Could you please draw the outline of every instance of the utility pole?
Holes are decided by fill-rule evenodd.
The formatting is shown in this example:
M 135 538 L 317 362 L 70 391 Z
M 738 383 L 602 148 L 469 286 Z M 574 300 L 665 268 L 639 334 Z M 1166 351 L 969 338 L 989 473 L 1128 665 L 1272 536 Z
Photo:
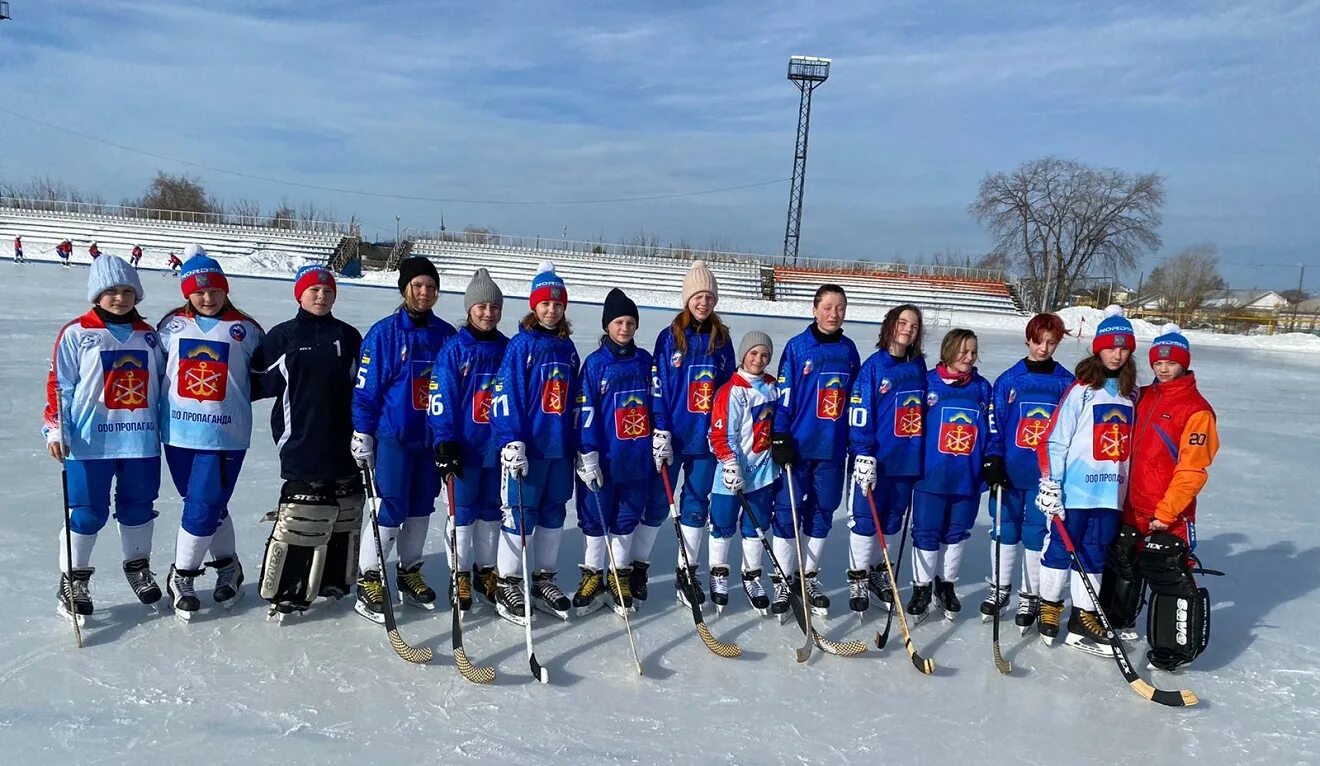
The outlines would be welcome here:
M 1303 295 L 1303 288 L 1305 268 L 1304 264 L 1298 263 L 1299 275 L 1297 291 L 1297 300 L 1294 304 L 1293 319 L 1290 327 L 1290 331 L 1295 331 L 1298 323 L 1298 314 Z

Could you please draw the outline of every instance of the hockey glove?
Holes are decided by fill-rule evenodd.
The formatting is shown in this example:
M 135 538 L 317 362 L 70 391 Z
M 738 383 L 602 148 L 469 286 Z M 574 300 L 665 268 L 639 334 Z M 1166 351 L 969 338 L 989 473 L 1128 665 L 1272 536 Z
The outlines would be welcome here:
M 653 430 L 652 435 L 652 456 L 658 473 L 663 465 L 672 465 L 673 457 L 672 436 L 671 432 L 664 430 Z
M 981 468 L 981 480 L 986 484 L 992 486 L 997 485 L 1004 488 L 1010 488 L 1008 476 L 1005 469 L 1003 457 L 999 455 L 987 455 L 983 460 Z
M 740 467 L 737 462 L 731 461 L 722 463 L 721 481 L 725 489 L 735 493 L 740 492 L 744 486 L 744 481 Z
M 374 467 L 374 436 L 355 431 L 352 435 L 350 446 L 350 450 L 353 458 L 360 467 Z
M 781 467 L 796 462 L 797 454 L 791 434 L 782 432 L 772 434 L 771 451 L 772 460 Z
M 579 479 L 592 491 L 598 490 L 603 485 L 604 479 L 600 466 L 599 454 L 596 450 L 585 453 L 578 453 L 575 470 Z
M 442 441 L 435 445 L 434 460 L 440 482 L 445 483 L 450 476 L 457 477 L 461 476 L 461 453 L 458 443 L 453 441 Z
M 1057 517 L 1061 522 L 1065 517 L 1065 511 L 1061 499 L 1061 488 L 1059 483 L 1043 477 L 1039 482 L 1036 500 L 1036 507 L 1047 517 Z
M 853 468 L 853 483 L 865 494 L 871 492 L 876 484 L 876 475 L 877 463 L 875 457 L 863 456 L 858 456 L 854 459 Z
M 520 441 L 508 442 L 501 450 L 500 457 L 502 470 L 506 476 L 523 476 L 527 475 L 528 465 L 524 442 Z

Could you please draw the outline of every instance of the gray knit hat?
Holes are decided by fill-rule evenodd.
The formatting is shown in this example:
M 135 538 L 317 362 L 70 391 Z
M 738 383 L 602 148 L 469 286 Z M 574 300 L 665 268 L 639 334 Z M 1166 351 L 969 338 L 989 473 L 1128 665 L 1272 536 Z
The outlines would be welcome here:
M 102 293 L 118 286 L 127 286 L 132 288 L 136 295 L 136 302 L 141 303 L 146 296 L 138 271 L 127 262 L 113 255 L 105 254 L 94 260 L 89 271 L 87 298 L 89 303 L 96 304 Z
M 465 292 L 464 300 L 465 312 L 469 312 L 473 306 L 482 303 L 492 303 L 503 309 L 503 295 L 498 285 L 494 282 L 486 268 L 480 268 L 474 274 Z
M 741 367 L 745 358 L 746 354 L 756 346 L 765 346 L 773 358 L 774 348 L 773 343 L 769 335 L 756 329 L 745 334 L 742 338 L 739 345 L 738 352 L 737 364 Z

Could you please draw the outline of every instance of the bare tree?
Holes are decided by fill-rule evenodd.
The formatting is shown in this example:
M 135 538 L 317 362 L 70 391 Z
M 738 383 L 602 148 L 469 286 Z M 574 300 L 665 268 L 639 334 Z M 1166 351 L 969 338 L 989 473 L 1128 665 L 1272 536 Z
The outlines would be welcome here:
M 1160 296 L 1160 310 L 1182 322 L 1200 307 L 1210 293 L 1223 288 L 1225 283 L 1219 272 L 1218 248 L 1211 244 L 1195 244 L 1153 269 L 1147 283 L 1150 291 Z
M 249 226 L 256 225 L 261 215 L 261 207 L 259 201 L 248 198 L 242 198 L 227 205 L 228 214 L 236 224 Z
M 1161 246 L 1157 231 L 1161 223 L 1164 198 L 1163 178 L 1156 174 L 1133 175 L 1114 169 L 1099 169 L 1074 161 L 1048 157 L 1030 161 L 1010 173 L 991 173 L 982 180 L 976 200 L 969 206 L 969 212 L 996 239 L 994 252 L 1018 268 L 1028 290 L 1037 294 L 1041 306 L 1051 310 L 1060 296 L 1070 296 L 1077 282 L 1097 268 L 1110 272 L 1135 266 L 1140 256 Z
M 271 212 L 266 225 L 270 228 L 281 229 L 293 229 L 296 223 L 297 212 L 287 198 L 284 198 L 276 209 Z
M 221 204 L 210 197 L 200 179 L 186 175 L 172 176 L 159 170 L 143 196 L 130 202 L 129 205 L 150 210 L 149 217 L 174 220 L 179 218 L 178 213 L 201 214 L 217 214 L 223 212 Z

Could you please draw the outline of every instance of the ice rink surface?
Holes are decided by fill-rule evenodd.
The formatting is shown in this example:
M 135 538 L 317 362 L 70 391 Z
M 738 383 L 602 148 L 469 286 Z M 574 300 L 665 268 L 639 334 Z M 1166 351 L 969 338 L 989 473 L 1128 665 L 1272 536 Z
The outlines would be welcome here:
M 61 504 L 58 465 L 45 454 L 39 427 L 50 348 L 61 325 L 86 310 L 86 267 L 0 264 L 0 434 L 4 435 L 0 511 L 0 762 L 7 764 L 221 764 L 638 763 L 789 764 L 894 763 L 1320 763 L 1320 609 L 1320 525 L 1316 520 L 1320 450 L 1314 415 L 1320 407 L 1320 356 L 1208 346 L 1192 348 L 1201 389 L 1217 410 L 1222 446 L 1199 510 L 1198 555 L 1227 577 L 1203 579 L 1214 604 L 1210 648 L 1189 671 L 1176 677 L 1144 670 L 1144 642 L 1130 646 L 1141 672 L 1162 688 L 1191 687 L 1202 699 L 1195 709 L 1168 709 L 1143 701 L 1126 687 L 1113 662 L 1021 637 L 1008 621 L 1001 640 L 1015 673 L 1002 677 L 991 663 L 990 628 L 976 613 L 989 569 L 988 516 L 980 518 L 958 588 L 965 610 L 956 623 L 931 618 L 913 632 L 916 645 L 939 665 L 934 678 L 913 670 L 894 629 L 888 648 L 851 659 L 816 654 L 803 666 L 792 659 L 802 633 L 755 615 L 738 592 L 722 616 L 705 615 L 715 635 L 744 647 L 740 660 L 720 659 L 701 646 L 688 612 L 673 603 L 674 535 L 667 523 L 655 548 L 650 599 L 632 619 L 646 676 L 636 676 L 620 620 L 607 610 L 564 624 L 540 614 L 535 623 L 538 656 L 552 674 L 550 686 L 536 684 L 527 672 L 521 629 L 477 608 L 465 622 L 466 647 L 474 662 L 496 665 L 500 678 L 489 688 L 468 684 L 451 667 L 448 613 L 399 608 L 402 632 L 410 642 L 435 648 L 432 666 L 409 666 L 392 653 L 381 628 L 353 614 L 350 602 L 318 603 L 303 619 L 268 624 L 254 585 L 268 528 L 259 519 L 276 502 L 280 481 L 268 422 L 269 402 L 259 403 L 253 442 L 231 505 L 248 580 L 246 596 L 230 614 L 210 608 L 210 578 L 198 581 L 205 608 L 189 625 L 136 603 L 121 573 L 117 535 L 107 526 L 94 553 L 96 614 L 85 631 L 87 648 L 76 650 L 69 626 L 54 615 Z M 834 639 L 871 639 L 884 619 L 873 607 L 863 625 L 846 612 L 846 516 L 837 513 L 821 576 L 835 604 L 821 632 Z M 294 315 L 291 282 L 230 277 L 234 302 L 268 328 Z M 388 288 L 344 287 L 334 313 L 364 331 L 399 303 Z M 159 502 L 153 568 L 162 579 L 170 563 L 181 503 L 167 475 Z M 1022 355 L 1021 335 L 989 328 L 981 333 L 981 373 L 992 380 Z M 149 322 L 183 301 L 171 274 L 144 271 Z M 752 328 L 768 331 L 779 347 L 810 320 L 729 316 L 735 337 Z M 600 306 L 573 304 L 568 311 L 582 356 L 597 346 Z M 571 516 L 560 559 L 560 585 L 574 588 L 582 547 Z M 425 574 L 441 592 L 448 575 L 438 523 L 432 529 Z M 638 338 L 648 348 L 671 313 L 643 310 Z M 874 344 L 878 325 L 849 323 L 864 359 Z M 462 317 L 461 297 L 446 293 L 436 311 L 451 322 Z M 526 310 L 522 300 L 509 299 L 503 324 L 506 334 Z M 1072 366 L 1084 349 L 1068 339 L 1057 357 Z M 935 357 L 944 328 L 927 328 L 926 351 Z M 1142 381 L 1150 381 L 1143 342 L 1139 355 Z

